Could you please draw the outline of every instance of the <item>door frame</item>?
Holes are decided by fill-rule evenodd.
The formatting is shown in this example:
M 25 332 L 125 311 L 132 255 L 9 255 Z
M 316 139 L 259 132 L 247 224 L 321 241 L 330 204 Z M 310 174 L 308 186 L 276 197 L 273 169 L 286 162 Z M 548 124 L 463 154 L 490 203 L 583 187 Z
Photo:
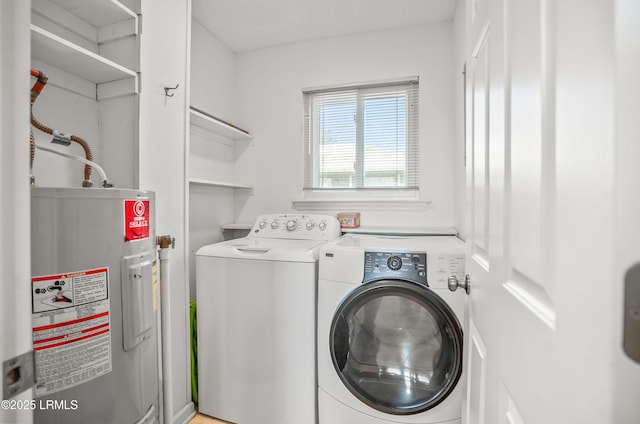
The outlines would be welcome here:
M 1 63 L 0 96 L 0 134 L 2 146 L 0 150 L 0 169 L 2 176 L 0 191 L 2 202 L 0 232 L 3 236 L 0 252 L 1 291 L 4 300 L 0 313 L 0 318 L 4 324 L 0 326 L 0 350 L 2 363 L 32 350 L 30 256 L 30 212 L 29 157 L 28 140 L 29 136 L 30 44 L 30 3 L 17 0 L 0 1 L 0 55 L 3 59 Z M 32 413 L 29 409 L 1 408 L 0 413 L 0 422 L 15 422 L 32 423 Z M 15 395 L 14 399 L 28 401 L 32 400 L 32 390 L 28 389 Z M 9 396 L 3 392 L 3 399 Z

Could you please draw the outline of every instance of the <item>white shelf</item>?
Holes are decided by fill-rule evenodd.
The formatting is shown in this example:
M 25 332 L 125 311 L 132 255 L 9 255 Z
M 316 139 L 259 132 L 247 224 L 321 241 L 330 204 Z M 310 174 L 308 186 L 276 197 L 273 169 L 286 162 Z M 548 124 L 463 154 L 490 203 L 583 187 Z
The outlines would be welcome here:
M 247 132 L 234 127 L 226 123 L 191 108 L 190 111 L 190 123 L 204 129 L 223 136 L 232 140 L 252 140 L 253 136 Z
M 137 78 L 137 73 L 84 48 L 76 45 L 58 36 L 35 25 L 31 24 L 31 45 L 33 57 L 45 63 L 94 83 L 99 84 L 129 78 Z
M 246 189 L 251 190 L 254 186 L 232 183 L 228 182 L 218 181 L 207 180 L 195 178 L 190 178 L 190 184 L 208 186 L 215 187 L 219 187 L 239 189 Z
M 137 14 L 116 0 L 50 0 L 54 3 L 69 11 L 73 14 L 85 21 L 98 28 L 106 26 L 115 23 L 130 19 L 135 18 Z

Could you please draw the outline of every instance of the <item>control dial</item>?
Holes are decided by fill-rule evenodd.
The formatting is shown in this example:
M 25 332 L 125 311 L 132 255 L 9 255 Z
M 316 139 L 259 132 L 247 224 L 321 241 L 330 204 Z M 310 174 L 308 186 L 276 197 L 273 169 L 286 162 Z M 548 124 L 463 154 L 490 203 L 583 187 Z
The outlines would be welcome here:
M 273 229 L 277 229 L 279 227 L 279 223 L 277 221 L 273 221 L 271 224 L 271 228 Z
M 395 256 L 390 256 L 387 260 L 387 267 L 391 270 L 396 271 L 401 269 L 402 267 L 402 259 L 398 256 L 393 255 Z
M 327 226 L 326 222 L 322 221 L 318 224 L 318 226 L 319 230 L 323 231 L 325 230 Z
M 297 227 L 297 221 L 292 219 L 293 220 L 288 220 L 286 223 L 286 230 L 289 231 L 294 231 Z
M 265 220 L 261 220 L 259 224 L 259 228 L 262 229 L 266 228 L 267 224 L 267 221 Z
M 315 223 L 311 221 L 310 221 L 306 223 L 306 228 L 307 230 L 311 230 L 315 227 Z

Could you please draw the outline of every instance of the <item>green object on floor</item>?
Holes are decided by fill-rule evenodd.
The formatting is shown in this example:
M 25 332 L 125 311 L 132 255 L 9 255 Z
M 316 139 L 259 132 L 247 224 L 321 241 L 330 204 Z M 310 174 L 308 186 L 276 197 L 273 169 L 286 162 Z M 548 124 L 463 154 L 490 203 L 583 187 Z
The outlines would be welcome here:
M 190 317 L 191 339 L 190 347 L 191 359 L 191 378 L 192 400 L 197 406 L 198 402 L 198 383 L 197 360 L 197 325 L 196 304 L 196 300 L 190 300 Z

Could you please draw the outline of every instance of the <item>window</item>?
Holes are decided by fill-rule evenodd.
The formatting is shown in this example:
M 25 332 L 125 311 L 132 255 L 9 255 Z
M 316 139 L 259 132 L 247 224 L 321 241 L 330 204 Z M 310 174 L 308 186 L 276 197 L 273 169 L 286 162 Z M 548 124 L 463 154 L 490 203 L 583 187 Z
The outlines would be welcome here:
M 305 120 L 304 124 L 305 142 L 305 172 L 304 189 L 310 190 L 418 189 L 418 78 L 406 81 L 304 91 Z

